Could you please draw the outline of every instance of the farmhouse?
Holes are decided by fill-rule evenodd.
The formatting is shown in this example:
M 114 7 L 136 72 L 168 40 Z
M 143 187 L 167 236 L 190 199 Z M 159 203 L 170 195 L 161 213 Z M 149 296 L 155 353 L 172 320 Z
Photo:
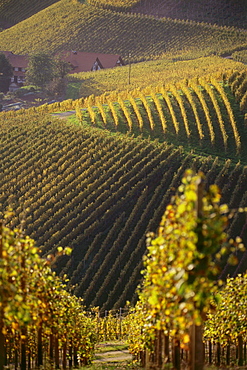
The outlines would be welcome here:
M 9 89 L 10 91 L 14 91 L 23 85 L 25 81 L 25 73 L 27 69 L 28 63 L 28 56 L 26 55 L 17 55 L 10 51 L 3 51 L 0 53 L 3 53 L 8 59 L 13 68 L 13 75 L 11 79 L 11 83 Z
M 61 59 L 66 61 L 70 64 L 72 68 L 70 73 L 74 73 L 92 71 L 96 71 L 102 69 L 111 68 L 125 65 L 120 55 L 108 54 L 97 53 L 93 53 L 74 51 L 64 51 L 58 54 Z
M 61 59 L 68 62 L 71 66 L 71 71 L 68 73 L 74 73 L 92 71 L 96 71 L 102 69 L 111 68 L 125 65 L 120 55 L 109 54 L 95 53 L 82 52 L 72 51 L 63 51 L 56 55 Z M 21 55 L 15 54 L 10 51 L 2 51 L 1 53 L 5 54 L 13 68 L 13 75 L 11 79 L 11 84 L 9 90 L 14 91 L 25 84 L 25 73 L 27 69 L 28 65 L 28 55 Z

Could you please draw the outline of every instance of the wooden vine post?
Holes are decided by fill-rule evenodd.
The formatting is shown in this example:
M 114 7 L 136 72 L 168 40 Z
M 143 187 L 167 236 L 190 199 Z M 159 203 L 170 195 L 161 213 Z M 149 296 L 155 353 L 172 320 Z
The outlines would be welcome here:
M 178 338 L 174 338 L 173 343 L 173 363 L 174 369 L 179 370 L 180 370 L 181 366 L 181 355 L 180 344 L 180 340 Z
M 59 359 L 60 361 L 59 356 L 59 342 L 58 335 L 56 332 L 55 339 L 55 368 L 58 369 L 60 368 Z
M 191 330 L 191 344 L 190 348 L 191 358 L 191 364 L 190 369 L 193 370 L 202 370 L 204 365 L 204 352 L 203 339 L 202 341 L 203 335 L 203 326 L 201 325 L 197 325 L 193 324 Z
M 242 335 L 239 335 L 238 338 L 238 366 L 243 366 L 243 339 Z

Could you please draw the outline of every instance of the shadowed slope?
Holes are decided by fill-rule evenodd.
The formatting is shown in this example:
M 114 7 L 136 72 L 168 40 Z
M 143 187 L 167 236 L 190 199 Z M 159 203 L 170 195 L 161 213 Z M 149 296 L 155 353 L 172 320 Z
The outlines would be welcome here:
M 45 8 L 48 7 L 54 3 L 58 2 L 58 0 L 44 0 L 40 1 L 26 0 L 0 0 L 0 25 L 3 19 L 3 26 L 7 22 L 12 25 L 22 21 L 27 18 L 31 16 Z
M 245 0 L 210 0 L 206 1 L 202 0 L 192 0 L 188 1 L 180 0 L 142 0 L 140 3 L 133 7 L 132 11 L 139 13 L 157 16 L 160 17 L 169 17 L 173 19 L 186 19 L 200 22 L 204 22 L 226 26 L 232 26 L 240 28 L 247 28 L 247 9 Z

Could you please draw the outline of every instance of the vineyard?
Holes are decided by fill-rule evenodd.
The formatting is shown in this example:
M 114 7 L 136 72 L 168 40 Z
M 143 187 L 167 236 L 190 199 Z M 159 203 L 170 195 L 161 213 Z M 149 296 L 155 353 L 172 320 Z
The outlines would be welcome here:
M 70 100 L 33 108 L 34 112 L 43 111 L 49 112 L 62 111 L 74 109 L 78 120 L 82 125 L 87 124 L 112 131 L 116 131 L 159 140 L 159 141 L 182 146 L 188 150 L 193 150 L 197 153 L 212 154 L 233 159 L 240 159 L 246 164 L 246 148 L 244 144 L 247 133 L 246 128 L 246 70 L 234 72 L 227 82 L 227 73 L 223 74 L 224 82 L 219 82 L 213 75 L 202 78 L 196 78 L 189 80 L 183 80 L 174 84 L 151 86 L 142 90 L 138 89 L 132 91 L 114 92 L 108 95 L 104 94 L 96 97 L 92 95 L 84 99 Z M 238 77 L 237 81 L 233 80 Z
M 174 1 L 170 0 L 165 2 L 161 0 L 111 0 L 86 0 L 85 3 L 95 7 L 121 12 L 135 13 L 139 14 L 150 15 L 157 17 L 165 17 L 175 19 L 184 19 L 215 24 L 222 26 L 233 26 L 239 28 L 246 28 L 245 8 L 245 4 L 244 0 L 238 0 L 238 2 L 231 0 L 227 2 L 222 0 L 220 1 L 211 0 L 206 3 L 200 0 L 191 0 L 189 5 L 178 0 Z M 12 23 L 18 23 L 51 5 L 58 2 L 57 0 L 47 0 L 41 4 L 31 2 L 11 0 L 5 1 L 0 1 L 1 18 Z M 79 1 L 82 3 L 85 1 Z
M 21 22 L 25 19 L 30 17 L 36 13 L 47 7 L 58 1 L 56 0 L 48 0 L 42 1 L 42 3 L 38 2 L 19 0 L 1 0 L 0 3 L 0 16 L 1 20 L 6 20 L 10 22 L 17 23 Z
M 2 211 L 11 208 L 5 222 L 14 232 L 4 228 L 3 274 L 9 295 L 5 295 L 3 329 L 4 340 L 0 334 L 0 355 L 5 350 L 5 364 L 20 363 L 22 370 L 38 365 L 61 364 L 63 368 L 89 364 L 93 359 L 96 344 L 103 340 L 126 339 L 134 361 L 148 369 L 170 363 L 177 369 L 190 358 L 188 326 L 200 317 L 201 311 L 208 313 L 208 319 L 204 333 L 200 332 L 205 345 L 200 355 L 208 364 L 244 364 L 245 318 L 246 309 L 242 297 L 245 293 L 246 278 L 239 275 L 245 271 L 247 253 L 242 246 L 247 243 L 246 236 L 247 179 L 245 145 L 245 127 L 247 74 L 245 70 L 224 75 L 223 83 L 211 76 L 119 94 L 66 101 L 33 109 L 0 114 L 2 169 L 3 175 L 0 180 Z M 171 272 L 175 270 L 174 284 L 165 284 L 165 289 L 170 289 L 162 297 L 162 309 L 151 285 L 152 299 L 148 299 L 149 309 L 140 302 L 136 289 L 142 280 L 147 245 L 152 248 L 150 232 L 161 231 L 174 226 L 174 215 L 169 205 L 163 218 L 164 211 L 175 193 L 187 168 L 205 173 L 204 185 L 213 200 L 213 214 L 206 202 L 205 211 L 210 235 L 203 245 L 205 256 L 198 259 L 196 269 L 201 272 L 188 293 L 177 280 L 177 273 L 181 277 L 181 262 L 190 275 L 194 253 L 190 253 L 191 243 L 185 243 L 167 274 L 162 270 L 162 282 L 171 281 Z M 76 109 L 77 121 L 65 122 L 54 118 L 47 112 L 59 109 L 66 110 Z M 179 223 L 183 222 L 188 234 L 191 223 L 187 210 L 178 197 Z M 216 290 L 215 277 L 221 270 L 220 277 L 225 280 L 229 273 L 238 280 L 228 279 L 228 285 L 220 293 Z M 222 244 L 222 257 L 217 267 L 205 268 L 205 259 L 210 261 L 218 248 Z M 165 239 L 157 238 L 157 245 L 165 240 L 168 248 L 166 258 L 176 254 L 168 252 L 177 238 L 170 232 Z M 221 303 L 212 312 L 211 294 L 222 294 Z M 226 237 L 217 226 L 223 225 L 232 241 L 226 254 Z M 148 316 L 157 319 L 157 313 L 161 321 L 147 325 Z M 220 214 L 229 208 L 232 214 L 229 220 Z M 219 197 L 211 184 L 216 184 L 221 190 Z M 59 281 L 50 268 L 58 274 L 64 283 Z M 192 299 L 191 290 L 197 292 L 196 299 Z M 126 307 L 126 301 L 131 301 L 132 307 Z M 238 300 L 243 304 L 240 314 Z M 241 248 L 236 251 L 237 241 Z M 41 261 L 38 251 L 45 259 Z M 24 239 L 23 233 L 30 236 Z M 212 245 L 212 233 L 215 241 Z M 154 272 L 161 270 L 154 267 Z
M 0 262 L 1 280 L 0 298 L 2 303 L 0 321 L 0 368 L 13 364 L 17 369 L 20 363 L 20 370 L 32 369 L 36 366 L 48 368 L 69 368 L 88 365 L 93 361 L 96 344 L 105 341 L 127 340 L 128 345 L 134 361 L 147 369 L 153 368 L 158 369 L 170 363 L 178 370 L 182 364 L 189 364 L 195 369 L 194 359 L 199 360 L 202 368 L 204 362 L 218 366 L 225 364 L 242 366 L 247 360 L 244 348 L 246 328 L 246 305 L 245 301 L 247 282 L 247 275 L 239 276 L 235 279 L 227 279 L 227 284 L 219 290 L 223 282 L 214 279 L 222 267 L 221 258 L 227 253 L 229 265 L 236 266 L 240 260 L 240 255 L 236 256 L 236 251 L 244 253 L 244 234 L 231 240 L 225 232 L 228 222 L 226 214 L 245 215 L 246 206 L 233 210 L 222 204 L 217 185 L 209 186 L 208 179 L 203 176 L 205 183 L 194 187 L 200 177 L 192 177 L 191 169 L 179 184 L 179 189 L 167 207 L 158 228 L 158 234 L 149 233 L 146 239 L 148 253 L 144 260 L 147 271 L 144 276 L 146 282 L 138 292 L 139 300 L 135 306 L 127 306 L 123 309 L 100 312 L 98 306 L 86 311 L 82 301 L 66 291 L 64 283 L 56 277 L 50 268 L 61 258 L 71 255 L 71 248 L 58 247 L 44 259 L 40 258 L 38 249 L 33 240 L 25 236 L 22 229 L 12 231 L 1 224 Z M 198 241 L 196 235 L 200 235 L 199 222 L 195 215 L 195 193 L 199 197 L 201 185 L 208 190 L 202 192 L 202 217 L 204 236 Z M 194 330 L 201 335 L 202 352 L 193 355 L 193 345 L 198 350 L 198 346 L 190 332 L 193 322 L 197 323 Z M 10 210 L 4 214 L 4 223 L 13 221 L 14 212 Z M 171 233 L 169 226 L 187 236 L 190 242 L 183 237 L 177 238 L 175 233 Z M 199 326 L 206 312 L 208 319 L 203 332 Z M 213 180 L 222 179 L 223 170 Z M 236 175 L 236 166 L 230 175 Z M 21 228 L 25 227 L 25 221 L 23 217 Z M 219 295 L 221 300 L 211 300 Z M 166 243 L 168 248 L 160 248 Z M 215 259 L 213 251 L 218 251 Z M 205 269 L 205 262 L 210 268 Z M 157 278 L 160 273 L 163 279 Z M 207 175 L 212 171 L 213 164 Z
M 244 0 L 238 0 L 237 2 L 233 0 L 227 1 L 222 0 L 218 1 L 210 0 L 206 2 L 199 0 L 193 0 L 188 3 L 177 0 L 169 0 L 165 1 L 159 0 L 143 0 L 133 6 L 131 11 L 133 12 L 151 15 L 158 17 L 168 17 L 174 19 L 186 19 L 195 21 L 228 26 L 233 26 L 239 28 L 246 28 L 246 4 Z
M 246 335 L 247 247 L 247 77 L 246 60 L 247 40 L 245 1 L 201 0 L 182 1 L 178 0 L 59 0 L 32 1 L 0 0 L 0 20 L 15 26 L 0 32 L 0 49 L 22 54 L 45 50 L 52 54 L 62 50 L 77 50 L 121 55 L 127 65 L 109 70 L 76 74 L 69 77 L 70 99 L 14 111 L 0 112 L 0 151 L 1 155 L 0 206 L 0 369 L 62 369 L 94 366 L 95 352 L 99 343 L 110 341 L 125 341 L 134 360 L 126 368 L 162 369 L 167 368 L 201 370 L 204 364 L 227 368 L 247 366 Z M 73 90 L 76 100 L 71 99 Z
M 97 7 L 104 7 L 102 8 L 110 9 L 116 11 L 130 11 L 133 6 L 141 2 L 139 1 L 141 0 L 118 0 L 113 2 L 112 0 L 87 0 L 87 2 L 88 4 L 93 5 Z
M 53 52 L 61 50 L 79 50 L 91 52 L 99 52 L 113 54 L 119 54 L 126 60 L 131 53 L 131 61 L 140 61 L 169 52 L 178 53 L 176 52 L 189 50 L 196 53 L 197 57 L 214 54 L 229 53 L 246 47 L 246 30 L 242 30 L 206 24 L 165 18 L 159 19 L 152 17 L 135 14 L 116 12 L 75 1 L 61 0 L 22 22 L 0 33 L 0 49 L 13 51 L 20 54 L 43 49 Z M 109 24 L 112 30 L 109 34 Z M 18 36 L 18 43 L 15 42 Z
M 160 369 L 171 362 L 174 368 L 178 370 L 187 366 L 191 369 L 203 369 L 205 363 L 226 366 L 233 365 L 243 366 L 247 361 L 245 348 L 246 338 L 246 275 L 239 275 L 234 279 L 228 279 L 226 285 L 220 280 L 214 279 L 219 274 L 222 257 L 232 251 L 233 253 L 228 259 L 229 264 L 234 265 L 238 264 L 237 251 L 243 250 L 242 238 L 238 236 L 235 240 L 229 238 L 225 231 L 228 222 L 229 210 L 228 205 L 220 203 L 220 195 L 218 187 L 214 185 L 205 191 L 202 174 L 196 175 L 191 171 L 187 171 L 177 192 L 166 209 L 156 233 L 148 233 L 147 238 L 147 254 L 144 259 L 144 281 L 138 293 L 139 299 L 135 307 L 130 313 L 128 319 L 132 326 L 128 339 L 132 353 L 137 357 L 145 369 Z M 242 208 L 234 211 L 244 213 L 246 209 Z
M 1 150 L 4 155 L 2 162 L 1 197 L 2 210 L 11 205 L 15 214 L 9 226 L 14 227 L 22 223 L 26 233 L 35 240 L 41 248 L 43 256 L 53 253 L 57 247 L 72 247 L 72 256 L 62 256 L 54 267 L 60 276 L 67 275 L 75 294 L 83 297 L 86 305 L 99 306 L 102 310 L 123 307 L 126 301 L 135 299 L 135 289 L 141 278 L 142 256 L 145 252 L 145 234 L 157 228 L 165 206 L 179 183 L 186 168 L 191 167 L 206 172 L 207 185 L 216 182 L 222 190 L 222 199 L 232 208 L 246 205 L 246 168 L 244 164 L 244 120 L 236 116 L 236 104 L 229 103 L 230 88 L 212 80 L 208 87 L 202 79 L 201 86 L 205 86 L 205 90 L 198 87 L 195 82 L 180 86 L 180 94 L 172 85 L 169 92 L 162 88 L 160 93 L 149 91 L 149 98 L 138 90 L 138 99 L 130 95 L 127 102 L 118 95 L 118 101 L 109 101 L 110 117 L 104 104 L 94 103 L 98 108 L 86 101 L 87 111 L 77 109 L 78 118 L 82 117 L 80 124 L 67 125 L 42 112 L 42 106 L 36 113 L 32 110 L 1 114 Z M 236 215 L 229 226 L 230 235 L 240 235 L 246 224 L 242 214 Z M 162 144 L 151 140 L 152 130 L 163 134 Z M 194 141 L 194 150 L 184 150 L 181 146 L 182 142 L 185 148 Z M 231 84 L 241 73 L 237 71 L 230 80 Z M 194 115 L 194 127 L 191 126 L 190 115 Z M 64 102 L 71 110 L 72 101 Z M 84 113 L 91 126 L 84 122 Z M 127 135 L 116 132 L 123 129 Z M 211 155 L 206 154 L 206 148 L 210 149 Z M 170 137 L 170 144 L 163 140 Z M 198 101 L 193 108 L 192 100 Z M 219 156 L 212 154 L 218 149 Z M 149 138 L 143 138 L 148 131 Z M 201 143 L 196 149 L 195 142 Z M 135 130 L 139 134 L 134 137 Z
M 239 62 L 215 56 L 193 59 L 191 60 L 192 54 L 186 53 L 177 54 L 175 59 L 172 55 L 155 60 L 131 64 L 129 72 L 129 65 L 117 68 L 101 70 L 96 73 L 92 72 L 86 72 L 74 74 L 69 76 L 69 83 L 66 97 L 76 99 L 80 97 L 86 97 L 90 95 L 101 95 L 113 91 L 119 92 L 125 90 L 127 84 L 129 90 L 133 90 L 137 88 L 144 88 L 150 85 L 154 86 L 159 85 L 161 81 L 165 85 L 186 79 L 190 79 L 198 76 L 202 77 L 211 74 L 219 75 L 228 71 L 237 70 L 241 71 L 244 67 L 240 52 L 236 54 L 236 59 L 239 59 Z
M 121 11 L 142 14 L 152 15 L 156 17 L 168 17 L 174 19 L 186 19 L 200 22 L 204 22 L 226 26 L 233 26 L 239 28 L 246 28 L 245 10 L 245 4 L 244 0 L 240 0 L 236 2 L 232 0 L 227 2 L 223 1 L 217 1 L 211 0 L 206 3 L 200 0 L 190 1 L 190 3 L 182 2 L 178 0 L 175 1 L 171 0 L 166 1 L 158 0 L 132 0 L 126 1 L 118 0 L 120 1 L 104 0 L 88 0 L 88 3 L 97 7 L 101 7 L 117 11 Z
M 47 368 L 48 364 L 45 360 L 48 356 L 47 349 L 48 345 L 50 361 L 54 360 L 56 367 L 59 367 L 59 347 L 63 349 L 63 364 L 67 362 L 67 349 L 68 347 L 72 362 L 72 353 L 75 360 L 75 365 L 80 362 L 87 364 L 92 359 L 94 344 L 96 340 L 95 325 L 82 309 L 81 300 L 71 295 L 65 290 L 65 286 L 55 275 L 50 268 L 49 261 L 41 258 L 39 254 L 39 250 L 35 245 L 33 240 L 23 235 L 22 231 L 18 230 L 12 231 L 1 224 L 0 229 L 1 236 L 0 253 L 1 288 L 0 293 L 1 304 L 0 327 L 0 369 L 10 363 L 14 363 L 16 368 L 20 362 L 22 370 L 29 368 L 34 368 L 35 361 L 39 367 L 43 365 Z M 58 254 L 70 253 L 69 248 L 57 250 Z M 91 336 L 88 334 L 92 331 Z
M 234 60 L 239 61 L 245 64 L 247 64 L 247 50 L 241 50 L 243 51 L 234 52 L 232 56 L 233 56 Z

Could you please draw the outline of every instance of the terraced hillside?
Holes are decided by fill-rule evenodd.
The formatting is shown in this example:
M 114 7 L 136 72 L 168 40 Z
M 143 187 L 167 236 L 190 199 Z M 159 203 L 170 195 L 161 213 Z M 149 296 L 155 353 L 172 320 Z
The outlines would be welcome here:
M 203 24 L 199 24 L 195 22 L 177 21 L 169 19 L 159 19 L 133 14 L 119 13 L 70 0 L 61 0 L 11 28 L 0 33 L 0 50 L 10 50 L 16 53 L 28 53 L 35 50 L 46 49 L 52 52 L 60 50 L 76 50 L 120 54 L 126 59 L 131 53 L 131 59 L 138 61 L 168 52 L 175 53 L 182 50 L 192 50 L 196 52 L 197 57 L 214 53 L 218 54 L 233 51 L 247 46 L 246 36 L 247 31 L 220 27 Z
M 141 278 L 142 258 L 146 248 L 145 241 L 147 231 L 156 231 L 165 208 L 178 186 L 186 168 L 192 168 L 203 171 L 206 175 L 205 186 L 215 182 L 222 190 L 222 201 L 228 203 L 231 209 L 247 206 L 247 163 L 236 154 L 229 160 L 228 153 L 230 146 L 218 156 L 211 154 L 204 155 L 202 148 L 198 142 L 198 152 L 184 149 L 180 146 L 145 139 L 141 136 L 136 137 L 112 132 L 107 127 L 97 128 L 97 116 L 94 128 L 83 122 L 79 125 L 69 124 L 40 112 L 36 113 L 30 110 L 17 113 L 0 114 L 2 176 L 0 180 L 1 197 L 0 201 L 2 210 L 11 205 L 15 215 L 10 223 L 12 227 L 22 224 L 27 234 L 36 240 L 44 255 L 51 254 L 60 246 L 70 246 L 73 250 L 71 257 L 62 256 L 54 268 L 61 276 L 67 274 L 75 293 L 83 297 L 86 305 L 100 306 L 102 310 L 122 307 L 126 301 L 135 299 L 135 290 Z M 246 245 L 246 214 L 236 212 L 230 222 L 228 231 L 231 236 L 241 236 Z M 231 86 L 240 87 L 240 74 L 236 73 L 231 80 Z M 239 272 L 246 267 L 246 256 L 243 254 L 242 263 L 234 270 Z M 203 130 L 207 127 L 206 119 L 201 123 Z M 239 138 L 245 143 L 245 135 Z M 225 273 L 231 270 L 226 266 Z

